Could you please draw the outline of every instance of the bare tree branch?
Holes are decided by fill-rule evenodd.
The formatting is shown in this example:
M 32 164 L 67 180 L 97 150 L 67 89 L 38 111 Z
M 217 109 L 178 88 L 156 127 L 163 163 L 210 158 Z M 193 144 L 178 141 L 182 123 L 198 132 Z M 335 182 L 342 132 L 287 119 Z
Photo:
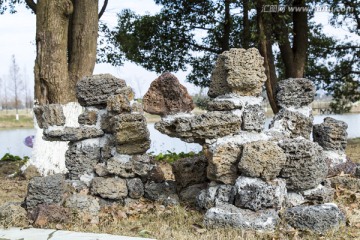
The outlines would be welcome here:
M 32 0 L 25 0 L 26 3 L 29 8 L 36 14 L 36 3 Z
M 104 13 L 107 7 L 108 1 L 109 0 L 104 0 L 103 6 L 102 7 L 98 15 L 98 19 L 100 19 Z

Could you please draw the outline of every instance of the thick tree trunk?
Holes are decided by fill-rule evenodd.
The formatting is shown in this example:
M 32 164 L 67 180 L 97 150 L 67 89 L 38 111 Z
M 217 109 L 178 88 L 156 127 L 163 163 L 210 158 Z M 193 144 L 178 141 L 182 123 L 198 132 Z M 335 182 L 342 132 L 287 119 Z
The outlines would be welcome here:
M 92 75 L 96 60 L 96 52 L 98 32 L 98 0 L 89 0 L 87 1 L 74 1 L 74 11 L 69 28 L 69 64 L 68 66 L 69 72 L 71 95 L 75 95 L 75 85 L 82 77 Z
M 67 59 L 67 52 L 68 30 L 69 17 L 73 11 L 73 3 L 69 0 L 60 0 L 56 1 L 48 0 L 42 0 L 37 2 L 36 11 L 36 41 L 37 55 L 35 63 L 35 99 L 39 104 L 58 103 L 65 103 L 75 101 L 75 96 L 70 94 L 69 93 L 70 89 Z
M 262 11 L 263 5 L 263 1 L 257 1 L 257 20 L 259 35 L 259 48 L 260 54 L 264 57 L 264 61 L 265 73 L 267 77 L 265 84 L 268 99 L 271 107 L 274 113 L 278 113 L 279 109 L 276 103 L 275 96 L 275 87 L 278 80 L 277 79 L 274 58 L 272 51 L 271 30 L 271 26 L 267 25 L 264 18 L 264 14 Z

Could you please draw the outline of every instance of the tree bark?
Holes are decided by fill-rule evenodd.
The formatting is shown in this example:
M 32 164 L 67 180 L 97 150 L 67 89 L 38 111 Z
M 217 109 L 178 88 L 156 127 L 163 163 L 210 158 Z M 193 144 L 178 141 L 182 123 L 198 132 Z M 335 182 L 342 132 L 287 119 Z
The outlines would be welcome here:
M 73 3 L 69 0 L 60 0 L 56 1 L 48 0 L 42 0 L 37 2 L 36 11 L 36 46 L 37 54 L 35 62 L 35 99 L 39 104 L 60 103 L 65 103 L 75 101 L 75 96 L 68 93 L 70 89 L 67 60 L 67 52 L 68 30 L 69 17 L 73 10 Z
M 247 0 L 243 0 L 243 32 L 242 45 L 245 49 L 249 48 L 250 44 L 250 37 L 251 39 L 250 31 L 249 14 L 249 1 Z
M 256 5 L 257 13 L 257 23 L 259 34 L 259 50 L 260 54 L 264 57 L 264 62 L 265 72 L 267 79 L 265 83 L 266 90 L 268 99 L 271 107 L 274 113 L 278 113 L 279 109 L 276 103 L 275 96 L 275 88 L 278 80 L 277 78 L 274 60 L 274 57 L 272 51 L 271 30 L 271 26 L 267 25 L 266 26 L 266 22 L 270 22 L 263 19 L 265 18 L 264 14 L 262 10 L 264 3 L 263 1 L 259 0 Z
M 68 53 L 69 59 L 69 67 L 68 65 L 69 72 L 70 94 L 75 96 L 75 88 L 77 81 L 86 76 L 92 75 L 95 66 L 96 58 L 96 54 L 98 31 L 98 0 L 78 1 L 74 0 L 74 10 L 69 28 L 69 49 Z

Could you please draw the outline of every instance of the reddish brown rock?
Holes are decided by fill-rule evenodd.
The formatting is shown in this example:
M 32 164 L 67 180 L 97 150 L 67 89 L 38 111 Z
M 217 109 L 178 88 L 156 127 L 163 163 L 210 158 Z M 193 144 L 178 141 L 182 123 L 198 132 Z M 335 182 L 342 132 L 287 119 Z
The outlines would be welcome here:
M 143 99 L 144 111 L 153 114 L 164 116 L 181 112 L 190 112 L 195 107 L 192 100 L 186 89 L 173 74 L 169 73 L 163 73 L 162 75 L 152 82 L 150 87 Z
M 55 204 L 45 205 L 47 204 L 40 204 L 42 205 L 38 205 L 34 212 L 32 217 L 34 221 L 34 225 L 38 227 L 43 227 L 48 224 L 51 223 L 62 223 L 67 222 L 70 218 L 70 213 L 69 209 L 59 206 Z

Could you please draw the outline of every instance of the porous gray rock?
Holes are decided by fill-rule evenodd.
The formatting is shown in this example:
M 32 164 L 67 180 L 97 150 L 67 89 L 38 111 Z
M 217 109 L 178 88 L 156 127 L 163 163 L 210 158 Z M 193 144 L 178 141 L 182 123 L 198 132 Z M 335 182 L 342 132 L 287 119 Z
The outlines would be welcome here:
M 281 109 L 274 117 L 269 127 L 272 128 L 282 131 L 289 137 L 291 138 L 295 138 L 301 136 L 308 139 L 310 138 L 310 134 L 312 130 L 313 124 L 312 126 L 313 118 L 314 117 L 308 117 L 299 112 L 287 110 L 288 109 Z
M 215 181 L 221 182 L 227 184 L 234 184 L 236 179 L 239 175 L 237 166 L 242 152 L 242 147 L 231 142 L 225 142 L 227 143 L 220 144 L 213 147 L 209 146 L 204 146 L 204 153 L 208 160 L 207 175 L 208 179 Z
M 250 210 L 237 208 L 233 205 L 228 204 L 224 204 L 216 207 L 210 208 L 206 213 L 204 217 L 204 223 L 208 228 L 229 227 L 238 228 L 244 230 L 272 231 L 275 229 L 279 221 L 279 218 L 275 210 L 271 209 L 267 210 L 263 210 L 256 212 Z
M 197 202 L 198 197 L 201 191 L 205 189 L 207 186 L 206 182 L 201 184 L 199 184 L 191 185 L 185 188 L 180 191 L 179 196 L 180 201 L 186 204 L 193 206 L 195 206 Z
M 131 112 L 134 113 L 142 114 L 144 113 L 143 106 L 140 102 L 138 102 L 134 101 L 131 105 Z
M 35 106 L 33 109 L 37 122 L 38 126 L 41 128 L 47 128 L 50 126 L 63 126 L 65 125 L 65 121 L 66 119 L 64 114 L 63 111 L 62 105 L 58 104 L 46 104 L 48 105 L 39 106 Z
M 133 168 L 133 172 L 138 176 L 143 179 L 148 177 L 150 171 L 154 166 L 151 162 L 151 158 L 149 155 L 143 154 L 145 155 L 134 155 L 132 156 Z
M 345 224 L 345 217 L 344 215 L 335 204 L 321 204 L 323 205 L 303 206 L 298 206 L 291 208 L 287 209 L 284 213 L 282 217 L 285 221 L 287 223 L 296 229 L 303 230 L 309 230 L 318 234 L 324 234 L 331 230 L 337 230 L 341 225 Z
M 226 204 L 233 204 L 234 200 L 234 187 L 231 185 L 221 184 L 213 186 L 210 186 L 207 188 L 200 191 L 196 200 L 197 206 L 203 209 L 208 209 L 219 205 Z
M 193 115 L 185 116 L 176 116 L 172 118 L 164 119 L 163 117 L 162 121 L 155 123 L 155 128 L 162 133 L 172 137 L 182 138 L 181 139 L 186 142 L 194 142 L 202 144 L 205 142 L 205 139 L 210 139 L 219 138 L 224 136 L 233 134 L 238 133 L 241 129 L 241 118 L 231 112 L 219 111 L 209 112 L 200 115 L 192 116 Z
M 256 96 L 260 95 L 263 85 L 266 80 L 265 70 L 263 64 L 263 58 L 257 49 L 251 48 L 247 50 L 243 49 L 236 49 L 234 48 L 219 55 L 214 69 L 212 73 L 210 85 L 208 93 L 209 97 L 215 97 L 229 93 L 233 93 L 244 96 Z
M 145 190 L 144 197 L 149 199 L 153 201 L 159 201 L 161 202 L 168 198 L 172 198 L 173 195 L 176 195 L 176 186 L 174 182 L 172 181 L 166 181 L 159 183 L 158 183 L 151 181 L 152 182 L 147 182 L 145 185 Z
M 273 142 L 269 141 L 257 141 L 244 144 L 243 147 L 241 158 L 238 165 L 239 170 L 241 174 L 246 176 L 253 177 L 258 177 L 266 181 L 276 178 L 279 174 L 282 168 L 286 162 L 286 156 L 282 149 L 278 145 Z
M 131 179 L 127 179 L 128 196 L 131 198 L 136 199 L 141 198 L 144 194 L 144 186 L 141 180 L 142 179 L 137 178 L 133 178 Z
M 287 192 L 286 200 L 285 204 L 287 208 L 289 208 L 297 206 L 302 204 L 306 202 L 305 199 L 302 194 L 301 194 L 297 192 Z
M 320 183 L 316 188 L 306 190 L 302 192 L 302 194 L 307 202 L 313 204 L 313 205 L 318 204 L 329 203 L 333 201 L 334 199 L 335 190 L 333 188 L 321 185 Z
M 249 105 L 245 107 L 245 108 L 242 115 L 242 130 L 249 131 L 253 131 L 260 132 L 264 129 L 265 123 L 265 111 L 263 107 L 259 105 Z
M 180 84 L 179 80 L 171 73 L 166 72 L 161 75 L 156 79 L 152 82 L 149 89 L 143 98 L 144 111 L 149 112 L 147 113 L 163 116 L 170 115 L 183 112 L 189 112 L 194 109 L 194 105 L 191 97 L 188 93 L 186 87 Z
M 92 174 L 94 168 L 101 158 L 100 149 L 99 145 L 93 144 L 88 144 L 86 139 L 85 141 L 81 141 L 77 142 L 69 143 L 69 147 L 65 155 L 65 165 L 69 172 L 69 178 L 73 180 L 79 180 L 83 174 Z
M 207 164 L 207 160 L 205 156 L 203 155 L 198 155 L 200 156 L 195 156 L 191 157 L 183 158 L 176 161 L 172 164 L 172 168 L 175 179 L 178 189 L 179 190 L 191 185 L 207 182 L 206 172 Z
M 100 209 L 99 201 L 94 197 L 89 195 L 77 194 L 73 194 L 66 199 L 64 206 L 72 210 L 72 211 L 76 211 L 80 213 L 80 217 L 82 217 L 85 222 L 89 222 L 95 224 L 99 223 L 99 216 L 98 216 Z
M 94 106 L 100 108 L 105 108 L 107 101 L 108 97 L 115 94 L 122 88 L 126 87 L 126 82 L 113 76 L 109 74 L 101 74 L 95 75 L 89 77 L 85 77 L 76 83 L 76 92 L 77 98 L 79 102 L 82 106 Z
M 228 111 L 238 109 L 243 109 L 243 107 L 244 106 L 235 104 L 235 102 L 230 100 L 222 99 L 220 100 L 215 98 L 215 99 L 212 100 L 208 102 L 207 106 L 207 110 L 210 111 Z
M 335 119 L 330 117 L 326 117 L 323 123 L 314 125 L 313 130 L 313 136 L 314 142 L 316 142 L 322 147 L 326 150 L 336 150 L 343 151 L 346 149 L 347 141 L 347 135 L 348 137 L 347 130 L 348 126 L 345 122 L 341 121 Z
M 79 115 L 78 119 L 78 123 L 84 125 L 94 125 L 98 122 L 97 121 L 98 116 L 97 111 L 93 110 L 88 110 L 86 109 L 83 113 Z
M 315 95 L 316 90 L 315 86 L 313 82 L 307 79 L 303 78 L 291 78 L 279 81 L 276 90 L 275 94 L 277 103 L 280 107 L 284 108 L 293 107 L 298 108 L 302 107 L 307 106 L 313 102 Z
M 109 159 L 106 163 L 106 167 L 105 167 L 108 173 L 117 175 L 124 178 L 135 177 L 135 174 L 133 170 L 133 163 L 131 160 L 131 156 L 125 155 L 115 155 L 115 156 Z
M 102 177 L 106 176 L 110 174 L 106 167 L 105 163 L 99 163 L 94 167 L 93 171 L 94 169 L 94 171 L 97 175 L 98 176 Z
M 326 163 L 322 156 L 322 148 L 318 144 L 306 139 L 300 138 L 294 139 L 286 139 L 279 143 L 279 145 L 284 151 L 287 157 L 286 163 L 280 173 L 280 177 L 285 178 L 286 180 L 288 190 L 305 190 L 313 188 L 319 185 L 325 178 L 327 176 L 328 168 Z
M 265 182 L 257 178 L 252 178 L 241 176 L 237 180 L 234 186 L 234 190 L 235 200 L 234 205 L 238 207 L 250 209 L 254 211 L 259 211 L 259 210 L 268 208 L 281 209 L 285 203 L 286 195 L 287 194 L 286 185 L 285 181 L 281 179 L 275 179 L 269 182 Z
M 110 178 L 96 177 L 92 180 L 91 187 L 91 193 L 95 195 L 97 195 L 103 198 L 111 199 L 116 200 L 124 199 L 128 194 L 128 191 L 125 179 L 117 178 Z
M 64 195 L 66 187 L 64 175 L 60 174 L 55 174 L 44 177 L 35 177 L 31 179 L 28 185 L 28 189 L 27 194 L 25 201 L 26 209 L 29 211 L 33 210 L 37 205 L 42 204 L 60 204 L 63 200 Z
M 47 141 L 78 141 L 91 138 L 95 138 L 100 137 L 104 135 L 104 132 L 100 129 L 94 128 L 96 127 L 90 127 L 83 126 L 79 127 L 65 127 L 62 129 L 54 129 L 56 130 L 46 129 L 43 131 L 43 135 L 44 133 L 43 139 Z

